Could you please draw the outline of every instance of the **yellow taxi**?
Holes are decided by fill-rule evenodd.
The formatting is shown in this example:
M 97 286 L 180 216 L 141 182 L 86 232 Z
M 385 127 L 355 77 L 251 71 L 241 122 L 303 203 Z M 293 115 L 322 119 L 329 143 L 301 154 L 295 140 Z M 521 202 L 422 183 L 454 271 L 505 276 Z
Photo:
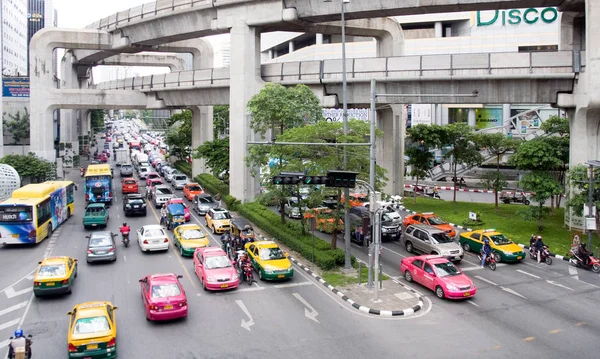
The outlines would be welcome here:
M 212 230 L 213 234 L 219 233 L 223 233 L 231 229 L 231 216 L 229 212 L 225 209 L 221 208 L 212 208 L 208 210 L 205 216 L 206 224 L 207 227 Z
M 75 277 L 77 277 L 77 259 L 66 256 L 56 256 L 47 258 L 40 262 L 34 277 L 34 283 L 33 292 L 36 297 L 47 295 L 68 294 L 72 293 L 72 287 Z
M 504 235 L 494 229 L 486 229 L 484 230 L 478 230 L 460 233 L 459 243 L 463 248 L 465 252 L 472 251 L 479 253 L 483 245 L 484 240 L 488 239 L 493 252 L 494 258 L 496 262 L 518 262 L 525 258 L 525 254 L 520 246 L 516 244 Z
M 294 271 L 292 264 L 288 258 L 288 254 L 282 251 L 274 241 L 258 241 L 245 244 L 245 249 L 248 254 L 253 267 L 259 275 L 259 278 L 263 280 L 279 280 L 290 279 L 293 277 Z
M 187 224 L 178 226 L 174 230 L 174 245 L 179 248 L 181 256 L 193 256 L 195 249 L 209 246 L 210 242 L 208 237 L 197 224 Z
M 67 315 L 69 315 L 68 348 L 69 358 L 88 358 L 92 359 L 101 358 L 116 358 L 117 354 L 117 346 L 116 342 L 117 336 L 115 310 L 118 308 L 111 303 L 103 301 L 95 301 L 93 302 L 87 302 L 76 305 Z

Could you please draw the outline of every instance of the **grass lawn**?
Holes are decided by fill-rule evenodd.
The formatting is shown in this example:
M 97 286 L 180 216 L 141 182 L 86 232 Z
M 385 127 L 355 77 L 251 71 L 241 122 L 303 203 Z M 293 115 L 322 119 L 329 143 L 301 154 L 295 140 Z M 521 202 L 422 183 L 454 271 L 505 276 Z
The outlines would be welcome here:
M 335 287 L 344 286 L 350 284 L 358 284 L 358 266 L 356 263 L 353 268 L 357 269 L 357 273 L 352 275 L 348 275 L 344 273 L 340 270 L 327 271 L 323 272 L 321 277 L 330 284 Z M 366 283 L 368 274 L 368 268 L 362 264 L 360 273 L 361 275 L 361 283 Z M 382 280 L 390 279 L 384 275 L 383 275 Z
M 554 215 L 550 215 L 543 220 L 544 229 L 542 233 L 538 233 L 537 221 L 524 221 L 516 214 L 519 210 L 523 210 L 526 206 L 516 204 L 508 205 L 500 204 L 497 211 L 492 203 L 478 203 L 443 201 L 426 198 L 417 198 L 417 203 L 413 204 L 413 199 L 406 199 L 404 204 L 408 209 L 419 212 L 434 212 L 444 220 L 461 226 L 468 217 L 469 212 L 478 212 L 484 225 L 475 229 L 484 229 L 493 228 L 503 233 L 515 242 L 528 245 L 531 234 L 539 234 L 543 236 L 543 240 L 549 247 L 552 253 L 567 255 L 570 247 L 570 240 L 576 232 L 569 232 L 568 228 L 564 226 L 564 208 L 557 208 Z M 596 252 L 596 248 L 600 246 L 597 236 L 595 236 L 592 249 Z M 587 241 L 587 235 L 580 234 L 580 238 Z

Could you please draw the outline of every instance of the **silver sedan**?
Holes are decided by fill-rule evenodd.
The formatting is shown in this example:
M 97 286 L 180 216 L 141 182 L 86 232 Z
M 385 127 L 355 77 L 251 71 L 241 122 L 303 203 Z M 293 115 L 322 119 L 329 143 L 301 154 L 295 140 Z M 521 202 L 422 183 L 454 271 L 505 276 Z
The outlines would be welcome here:
M 93 262 L 116 261 L 117 257 L 116 251 L 116 246 L 114 238 L 118 235 L 108 231 L 93 232 L 90 236 L 86 236 L 88 239 L 86 261 L 89 263 Z

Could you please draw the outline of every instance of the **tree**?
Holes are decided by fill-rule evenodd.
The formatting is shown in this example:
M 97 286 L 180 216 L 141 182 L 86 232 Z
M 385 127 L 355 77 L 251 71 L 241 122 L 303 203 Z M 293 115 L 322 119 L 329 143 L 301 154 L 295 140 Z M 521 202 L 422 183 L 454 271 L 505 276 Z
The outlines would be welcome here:
M 446 153 L 445 158 L 452 158 L 453 177 L 456 178 L 457 174 L 457 164 L 460 163 L 464 164 L 469 167 L 481 164 L 483 161 L 483 157 L 479 151 L 478 147 L 474 142 L 474 135 L 473 128 L 466 123 L 461 122 L 448 125 L 444 127 L 444 132 L 442 136 L 442 143 L 451 147 L 451 150 Z M 456 184 L 453 191 L 453 201 L 456 202 Z
M 135 110 L 125 110 L 124 118 L 125 117 L 127 119 L 132 119 L 137 117 L 137 114 Z
M 291 172 L 302 172 L 308 175 L 324 175 L 327 170 L 339 169 L 343 168 L 343 148 L 339 146 L 316 145 L 256 146 L 249 146 L 249 154 L 246 160 L 251 168 L 264 167 L 273 157 L 279 161 L 273 161 L 273 167 L 268 171 L 272 174 L 282 171 Z M 345 143 L 364 143 L 370 132 L 370 126 L 367 122 L 350 119 L 348 124 L 349 130 L 346 136 L 343 132 L 343 124 L 339 122 L 334 123 L 322 121 L 309 125 L 289 129 L 277 138 L 277 142 Z M 359 172 L 358 179 L 369 180 L 369 146 L 353 146 L 348 148 L 348 161 L 347 170 Z M 285 200 L 289 195 L 289 189 L 280 189 L 265 180 L 265 186 L 270 190 L 278 191 L 279 206 L 283 206 Z M 382 167 L 376 165 L 376 189 L 383 188 L 386 180 L 385 171 Z M 343 227 L 337 224 L 333 229 L 332 248 L 336 248 L 337 235 Z M 335 210 L 334 218 L 340 218 L 340 207 Z M 336 194 L 340 199 L 341 192 L 338 188 Z M 381 136 L 381 130 L 376 135 Z
M 225 134 L 225 132 L 229 127 L 229 105 L 219 105 L 213 107 L 213 137 L 216 139 Z
M 191 152 L 192 136 L 192 112 L 189 110 L 185 110 L 180 113 L 172 115 L 167 121 L 169 129 L 165 139 L 166 144 L 171 148 L 170 152 L 177 154 L 180 160 L 187 160 Z
M 263 136 L 270 129 L 274 131 L 277 129 L 281 135 L 286 129 L 300 126 L 306 123 L 314 123 L 322 119 L 322 111 L 319 100 L 310 89 L 307 85 L 299 84 L 293 87 L 285 87 L 279 84 L 268 83 L 248 102 L 247 107 L 252 117 L 250 125 L 253 130 Z
M 583 215 L 584 204 L 587 205 L 589 200 L 588 198 L 589 182 L 589 167 L 581 164 L 571 167 L 567 174 L 568 182 L 570 190 L 568 193 L 568 199 L 566 203 L 566 206 L 573 210 L 576 215 L 581 216 Z M 596 168 L 594 170 L 593 196 L 593 200 L 597 208 L 600 208 L 600 180 L 600 169 Z
M 229 136 L 222 139 L 216 138 L 212 141 L 208 141 L 196 148 L 192 158 L 204 158 L 207 166 L 211 168 L 212 172 L 215 176 L 225 171 L 229 170 Z
M 495 202 L 495 208 L 498 209 L 498 192 L 502 190 L 507 184 L 505 177 L 500 171 L 500 163 L 501 157 L 507 153 L 515 150 L 519 145 L 518 141 L 508 137 L 501 133 L 480 133 L 475 136 L 476 143 L 483 149 L 496 158 L 496 171 L 491 173 L 486 173 L 484 178 L 491 186 L 494 192 Z
M 566 179 L 566 171 L 569 165 L 570 149 L 570 125 L 568 119 L 557 116 L 552 116 L 544 121 L 540 127 L 549 136 L 547 140 L 555 149 L 557 158 L 563 163 L 559 166 L 551 170 L 553 175 L 560 184 L 564 187 Z M 552 197 L 551 207 L 554 211 L 554 202 L 556 202 L 556 207 L 560 207 L 561 195 L 557 193 L 556 197 Z
M 537 214 L 538 222 L 538 228 L 541 232 L 543 230 L 542 221 L 544 214 L 544 203 L 552 196 L 562 191 L 561 185 L 556 180 L 550 173 L 543 171 L 532 171 L 524 176 L 520 181 L 520 185 L 525 189 L 533 192 L 532 197 L 533 200 L 539 202 Z
M 38 157 L 33 153 L 31 152 L 26 155 L 11 154 L 0 158 L 0 163 L 6 164 L 12 166 L 17 172 L 22 179 L 29 179 L 30 182 L 35 183 L 43 182 L 47 180 L 55 179 L 56 175 L 56 171 L 55 164 L 44 159 Z
M 30 136 L 30 116 L 27 107 L 24 107 L 23 116 L 19 110 L 14 114 L 8 114 L 5 112 L 3 112 L 3 119 L 4 129 L 11 134 L 14 144 L 19 144 L 23 140 L 29 140 Z
M 143 123 L 150 124 L 152 121 L 152 110 L 150 110 L 144 109 L 146 110 L 141 110 L 140 113 L 141 119 L 145 122 Z
M 91 110 L 91 121 L 90 121 L 92 130 L 93 129 L 102 129 L 105 127 L 104 122 L 104 110 Z
M 407 131 L 407 137 L 409 137 L 412 143 L 405 151 L 405 155 L 409 158 L 406 165 L 410 165 L 411 170 L 408 175 L 416 178 L 416 187 L 419 184 L 419 180 L 425 178 L 432 166 L 434 156 L 430 149 L 435 148 L 440 146 L 443 132 L 444 131 L 442 127 L 438 125 L 428 125 L 423 124 L 419 125 L 413 126 Z M 416 189 L 414 192 L 414 203 L 416 203 Z

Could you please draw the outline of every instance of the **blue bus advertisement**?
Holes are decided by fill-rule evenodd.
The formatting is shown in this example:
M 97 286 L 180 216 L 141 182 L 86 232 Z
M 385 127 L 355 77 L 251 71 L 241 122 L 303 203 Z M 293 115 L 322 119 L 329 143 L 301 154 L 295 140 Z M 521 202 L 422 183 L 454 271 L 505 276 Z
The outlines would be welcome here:
M 113 198 L 112 177 L 109 175 L 99 175 L 95 176 L 87 176 L 85 179 L 85 196 L 86 200 L 90 203 L 111 203 Z

